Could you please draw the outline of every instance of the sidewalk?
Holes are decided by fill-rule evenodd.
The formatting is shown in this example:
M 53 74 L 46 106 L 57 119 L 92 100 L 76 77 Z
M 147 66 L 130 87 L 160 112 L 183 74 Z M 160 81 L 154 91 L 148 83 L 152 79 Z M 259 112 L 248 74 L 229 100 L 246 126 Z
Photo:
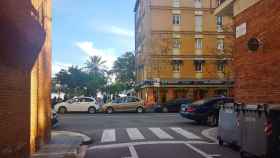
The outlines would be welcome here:
M 83 157 L 81 153 L 85 152 L 81 150 L 86 150 L 85 146 L 91 143 L 91 139 L 83 134 L 65 131 L 55 131 L 51 133 L 51 137 L 52 137 L 50 144 L 48 144 L 44 146 L 37 152 L 33 154 L 31 158 L 75 158 L 79 157 L 79 158 Z

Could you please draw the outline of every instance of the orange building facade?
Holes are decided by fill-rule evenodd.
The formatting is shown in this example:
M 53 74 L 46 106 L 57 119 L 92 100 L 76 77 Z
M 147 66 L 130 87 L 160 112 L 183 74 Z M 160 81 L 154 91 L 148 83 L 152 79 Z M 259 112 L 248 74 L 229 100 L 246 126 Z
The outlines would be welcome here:
M 147 104 L 161 103 L 173 99 L 185 97 L 195 100 L 211 96 L 224 95 L 231 95 L 231 89 L 233 85 L 233 73 L 231 69 L 232 57 L 233 34 L 231 29 L 232 21 L 229 17 L 217 17 L 212 14 L 218 3 L 213 0 L 137 0 L 135 7 L 135 47 L 136 61 L 137 95 L 146 101 Z
M 51 117 L 50 91 L 51 91 L 51 0 L 2 0 L 0 3 L 0 19 L 1 23 L 0 36 L 0 106 L 0 158 L 26 158 L 39 149 L 41 145 L 48 143 L 50 139 L 51 123 L 50 119 Z

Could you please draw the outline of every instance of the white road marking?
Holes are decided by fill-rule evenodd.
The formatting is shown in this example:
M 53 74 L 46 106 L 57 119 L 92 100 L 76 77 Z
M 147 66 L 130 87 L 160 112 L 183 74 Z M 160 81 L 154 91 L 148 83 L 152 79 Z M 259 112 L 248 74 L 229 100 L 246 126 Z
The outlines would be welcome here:
M 131 140 L 141 140 L 145 139 L 143 135 L 141 133 L 137 128 L 127 128 L 126 130 L 128 134 L 128 136 L 129 136 Z
M 205 158 L 214 158 L 212 156 L 199 149 L 188 143 L 185 143 L 186 146 L 190 148 L 194 151 L 196 152 Z
M 210 155 L 208 156 L 215 157 L 221 157 L 221 155 L 219 154 L 212 154 L 214 155 Z
M 169 128 L 171 129 L 177 133 L 185 137 L 185 138 L 192 139 L 202 139 L 200 137 L 188 131 L 178 127 L 173 127 Z
M 115 129 L 105 129 L 103 132 L 101 140 L 102 143 L 111 142 L 115 142 L 116 140 L 116 136 Z
M 211 133 L 216 132 L 214 131 L 218 131 L 217 130 L 216 126 L 215 128 L 211 128 L 209 129 L 203 130 L 201 134 L 207 138 L 217 143 L 218 141 L 216 137 L 211 136 Z
M 149 128 L 149 130 L 150 130 L 160 139 L 172 139 L 174 138 L 167 133 L 161 129 L 159 128 Z
M 129 150 L 131 154 L 131 158 L 139 158 L 139 157 L 134 147 L 135 146 L 130 145 L 129 148 Z
M 213 145 L 217 145 L 217 143 L 212 143 L 204 141 L 147 141 L 145 142 L 136 142 L 126 143 L 114 144 L 98 145 L 89 147 L 88 150 L 103 149 L 119 148 L 131 146 L 146 145 L 163 144 L 187 144 L 185 143 L 190 144 L 202 144 Z

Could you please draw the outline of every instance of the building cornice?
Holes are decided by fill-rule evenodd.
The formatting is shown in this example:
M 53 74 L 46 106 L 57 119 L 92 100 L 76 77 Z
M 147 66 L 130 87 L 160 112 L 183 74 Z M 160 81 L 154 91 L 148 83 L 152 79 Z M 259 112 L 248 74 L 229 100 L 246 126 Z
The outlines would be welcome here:
M 210 11 L 212 12 L 216 9 L 214 8 L 203 8 L 187 7 L 178 7 L 164 6 L 160 6 L 150 5 L 151 10 L 152 9 L 163 10 L 181 10 L 196 11 Z
M 160 30 L 152 30 L 152 34 L 172 34 L 177 33 L 191 35 L 198 35 L 196 34 L 205 35 L 232 35 L 233 37 L 234 33 L 232 32 L 227 32 L 229 31 L 225 32 L 209 31 L 198 32 L 192 31 L 176 31 Z

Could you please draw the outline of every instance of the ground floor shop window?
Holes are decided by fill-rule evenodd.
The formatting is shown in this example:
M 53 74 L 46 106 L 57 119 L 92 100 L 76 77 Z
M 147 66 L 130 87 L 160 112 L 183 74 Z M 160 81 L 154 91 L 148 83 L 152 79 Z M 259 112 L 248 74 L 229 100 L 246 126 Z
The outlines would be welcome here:
M 217 89 L 219 90 L 215 90 L 215 95 L 218 96 L 228 96 L 228 90 L 224 89 Z
M 208 90 L 204 89 L 196 89 L 198 90 L 194 90 L 194 100 L 198 100 L 203 99 L 207 97 L 208 97 Z

